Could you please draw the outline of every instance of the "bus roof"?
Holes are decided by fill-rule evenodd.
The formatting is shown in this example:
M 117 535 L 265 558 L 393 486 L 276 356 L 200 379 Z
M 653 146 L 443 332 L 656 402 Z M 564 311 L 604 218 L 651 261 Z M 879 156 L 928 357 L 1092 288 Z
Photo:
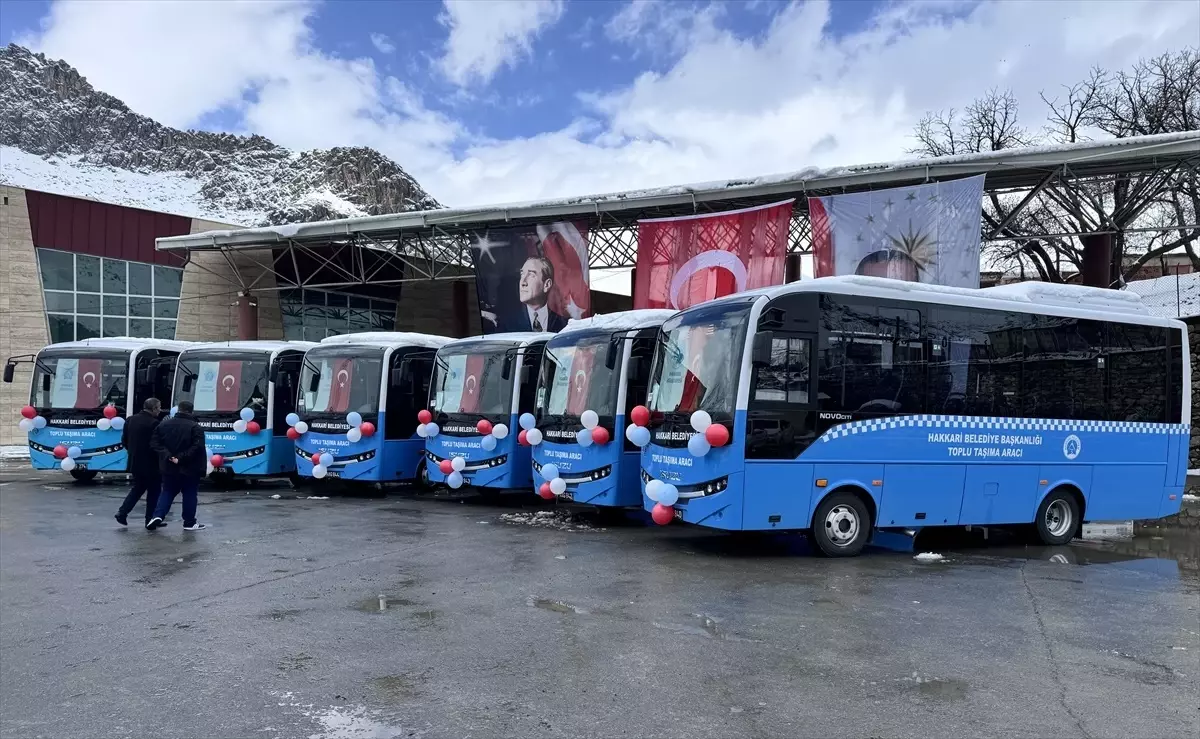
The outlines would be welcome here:
M 552 338 L 557 334 L 550 332 L 503 332 L 459 339 L 451 341 L 445 346 L 455 348 L 461 345 L 469 345 L 481 343 L 507 343 L 517 347 L 522 347 L 538 341 L 546 341 Z
M 318 344 L 313 342 L 301 341 L 286 341 L 263 340 L 259 341 L 236 341 L 214 342 L 201 342 L 193 344 L 187 347 L 187 351 L 197 351 L 219 349 L 229 349 L 239 351 L 254 351 L 273 352 L 291 349 L 299 351 L 304 351 Z
M 131 351 L 147 348 L 156 348 L 177 351 L 182 351 L 197 345 L 193 342 L 149 338 L 127 337 L 107 337 L 57 343 L 46 346 L 40 351 L 91 349 Z
M 667 309 L 639 309 L 607 314 L 594 315 L 588 318 L 570 320 L 560 334 L 577 331 L 589 330 L 616 331 L 650 328 L 659 326 L 678 311 Z
M 368 345 L 386 347 L 411 346 L 426 348 L 437 349 L 453 340 L 447 337 L 413 332 L 358 332 L 327 337 L 320 342 L 320 346 L 340 344 L 347 344 Z

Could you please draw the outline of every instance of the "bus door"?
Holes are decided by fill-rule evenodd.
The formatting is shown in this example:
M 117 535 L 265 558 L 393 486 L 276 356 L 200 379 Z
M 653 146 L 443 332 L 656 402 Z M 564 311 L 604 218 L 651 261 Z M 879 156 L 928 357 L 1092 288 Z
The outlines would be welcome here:
M 127 413 L 131 415 L 141 410 L 145 401 L 151 397 L 158 398 L 164 410 L 170 407 L 172 403 L 173 380 L 178 356 L 176 352 L 151 349 L 144 349 L 136 354 L 134 373 L 134 395 Z
M 406 353 L 397 351 L 392 353 L 389 371 L 389 383 L 386 407 L 385 438 L 391 440 L 412 438 L 418 425 L 417 414 L 426 407 L 436 355 L 435 351 Z
M 282 352 L 275 359 L 270 371 L 270 379 L 273 384 L 272 411 L 272 436 L 277 437 L 285 436 L 289 427 L 286 419 L 289 414 L 296 411 L 299 385 L 299 379 L 303 363 L 304 352 Z

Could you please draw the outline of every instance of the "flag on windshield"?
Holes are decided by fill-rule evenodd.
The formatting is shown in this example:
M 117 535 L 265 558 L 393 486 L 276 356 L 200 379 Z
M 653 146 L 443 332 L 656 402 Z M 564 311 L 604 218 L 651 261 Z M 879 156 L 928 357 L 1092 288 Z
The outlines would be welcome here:
M 336 360 L 333 364 L 328 407 L 328 411 L 341 413 L 349 410 L 353 383 L 353 359 L 346 358 Z
M 215 390 L 216 394 L 215 409 L 219 411 L 237 411 L 242 407 L 241 386 L 242 362 L 238 360 L 221 360 L 219 364 L 219 369 L 218 373 L 219 381 Z
M 481 389 L 481 382 L 484 374 L 485 358 L 481 355 L 469 355 L 466 360 L 460 409 L 463 413 L 476 413 L 480 405 Z
M 79 382 L 75 407 L 81 409 L 93 409 L 100 406 L 102 397 L 102 359 L 79 359 L 78 365 Z
M 574 353 L 570 371 L 570 383 L 566 408 L 566 413 L 570 415 L 579 415 L 588 409 L 588 403 L 590 379 L 597 350 L 596 346 L 578 347 Z

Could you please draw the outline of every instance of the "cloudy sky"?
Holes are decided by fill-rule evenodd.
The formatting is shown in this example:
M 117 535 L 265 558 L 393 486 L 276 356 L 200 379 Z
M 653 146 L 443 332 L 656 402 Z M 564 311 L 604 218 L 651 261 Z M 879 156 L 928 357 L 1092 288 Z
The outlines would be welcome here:
M 903 158 L 915 121 L 927 110 L 963 105 L 989 87 L 1012 88 L 1026 107 L 1028 124 L 1038 125 L 1038 94 L 1081 78 L 1093 64 L 1122 69 L 1142 56 L 1199 43 L 1200 4 L 1194 0 L 1074 2 L 873 2 L 869 1 L 621 2 L 542 0 L 455 0 L 387 3 L 346 1 L 20 2 L 6 0 L 0 35 L 75 65 L 95 85 L 167 125 L 261 134 L 294 149 L 360 144 L 380 149 L 406 168 L 440 201 L 451 206 L 529 200 Z

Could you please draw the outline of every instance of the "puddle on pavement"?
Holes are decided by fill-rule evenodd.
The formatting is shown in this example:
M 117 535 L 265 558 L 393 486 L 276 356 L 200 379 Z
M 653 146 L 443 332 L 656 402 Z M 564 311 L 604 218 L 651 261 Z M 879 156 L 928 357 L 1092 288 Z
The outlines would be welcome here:
M 958 701 L 966 699 L 969 687 L 967 682 L 954 679 L 926 679 L 916 678 L 913 685 L 921 697 L 939 701 Z
M 274 609 L 258 615 L 260 619 L 277 621 L 290 620 L 306 612 L 311 609 Z
M 399 613 L 404 608 L 418 605 L 416 601 L 404 598 L 385 597 L 386 609 L 380 610 L 380 599 L 378 595 L 374 595 L 363 599 L 354 603 L 351 607 L 356 610 L 372 614 Z
M 369 681 L 374 690 L 387 702 L 405 702 L 419 697 L 426 679 L 425 675 L 401 674 L 399 675 L 389 675 L 373 678 Z
M 410 620 L 416 623 L 419 628 L 423 628 L 436 626 L 439 620 L 443 615 L 442 611 L 435 609 L 421 609 L 411 613 Z
M 652 622 L 653 627 L 675 634 L 689 636 L 695 636 L 726 641 L 756 643 L 760 640 L 735 635 L 728 632 L 721 626 L 718 619 L 704 614 L 691 614 L 691 621 L 682 623 L 664 622 Z
M 558 613 L 581 615 L 588 614 L 587 610 L 565 602 L 542 598 L 531 598 L 528 604 L 540 609 Z

